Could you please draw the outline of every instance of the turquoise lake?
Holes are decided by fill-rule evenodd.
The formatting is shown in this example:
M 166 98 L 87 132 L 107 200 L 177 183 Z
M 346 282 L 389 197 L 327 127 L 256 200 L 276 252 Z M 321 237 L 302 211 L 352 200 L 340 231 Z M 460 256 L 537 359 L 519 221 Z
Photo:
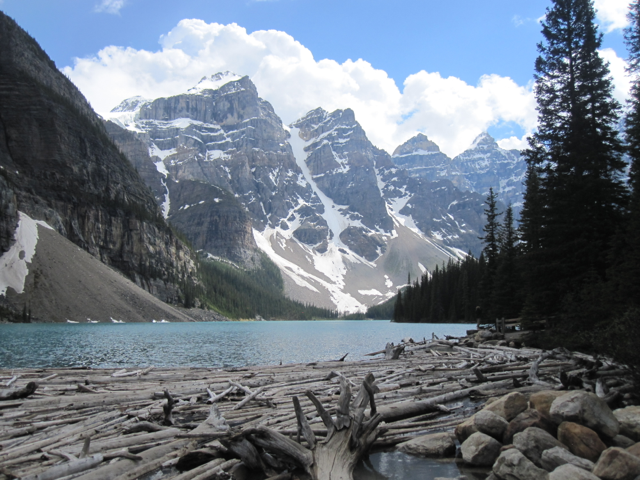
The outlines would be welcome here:
M 410 337 L 417 341 L 435 334 L 441 338 L 445 335 L 461 336 L 476 324 L 399 324 L 386 321 L 271 321 L 267 322 L 244 322 L 81 324 L 0 324 L 0 368 L 85 367 L 104 368 L 148 366 L 167 367 L 183 366 L 202 367 L 235 367 L 251 365 L 266 365 L 335 360 L 348 353 L 347 361 L 367 359 L 364 354 L 384 349 L 386 342 L 399 343 L 403 338 Z

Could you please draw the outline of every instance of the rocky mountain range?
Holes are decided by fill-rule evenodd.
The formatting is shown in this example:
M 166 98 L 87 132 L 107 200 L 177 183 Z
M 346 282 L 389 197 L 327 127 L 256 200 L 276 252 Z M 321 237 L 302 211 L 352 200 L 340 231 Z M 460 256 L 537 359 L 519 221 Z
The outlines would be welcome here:
M 260 251 L 266 252 L 283 272 L 287 294 L 299 300 L 352 312 L 380 302 L 395 294 L 397 287 L 406 283 L 408 274 L 414 277 L 451 258 L 459 258 L 469 251 L 479 255 L 485 197 L 469 188 L 460 189 L 436 167 L 431 178 L 409 164 L 423 162 L 424 152 L 434 152 L 441 166 L 448 158 L 424 136 L 411 140 L 397 150 L 393 157 L 371 144 L 351 109 L 328 112 L 318 108 L 286 127 L 268 102 L 262 99 L 250 79 L 227 72 L 206 77 L 186 93 L 167 98 L 147 99 L 137 97 L 123 101 L 106 117 L 108 131 L 154 193 L 166 219 L 181 230 L 202 253 L 229 259 L 250 268 Z M 473 145 L 480 156 L 486 142 Z M 480 184 L 480 180 L 470 178 L 465 185 Z M 462 173 L 452 179 L 462 182 Z
M 486 132 L 478 136 L 467 150 L 452 159 L 440 151 L 439 147 L 423 134 L 419 134 L 395 149 L 392 158 L 395 164 L 406 169 L 411 176 L 425 178 L 429 180 L 448 179 L 459 189 L 479 193 L 486 197 L 491 186 L 503 204 L 512 204 L 515 212 L 519 212 L 522 206 L 524 189 L 523 185 L 526 165 L 518 150 L 507 150 L 500 148 L 495 140 Z

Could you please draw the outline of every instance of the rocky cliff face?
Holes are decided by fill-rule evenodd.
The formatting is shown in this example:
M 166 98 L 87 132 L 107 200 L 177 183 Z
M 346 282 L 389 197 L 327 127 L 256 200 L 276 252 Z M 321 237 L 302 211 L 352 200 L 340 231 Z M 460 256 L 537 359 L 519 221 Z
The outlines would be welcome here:
M 432 181 L 444 179 L 450 180 L 459 190 L 477 192 L 486 197 L 491 187 L 498 195 L 498 199 L 505 204 L 512 204 L 517 213 L 522 207 L 523 184 L 526 165 L 518 150 L 503 150 L 489 134 L 484 133 L 477 137 L 469 149 L 452 159 L 440 152 L 439 147 L 422 134 L 417 135 L 400 146 L 394 151 L 393 160 L 396 165 L 405 168 L 412 176 L 425 178 Z
M 6 249 L 8 233 L 15 229 L 15 211 L 23 211 L 32 218 L 45 221 L 61 234 L 105 263 L 116 267 L 163 300 L 176 300 L 179 292 L 173 282 L 193 274 L 196 268 L 190 252 L 172 233 L 165 223 L 154 198 L 131 164 L 109 138 L 100 120 L 74 85 L 59 72 L 33 39 L 0 11 L 0 166 L 2 189 L 0 196 L 0 245 Z
M 524 188 L 523 183 L 526 170 L 526 165 L 518 150 L 507 150 L 500 148 L 494 139 L 488 133 L 483 133 L 475 140 L 470 148 L 452 160 L 474 191 L 487 195 L 490 187 L 498 194 L 498 198 L 505 204 L 511 203 L 518 212 L 522 206 Z

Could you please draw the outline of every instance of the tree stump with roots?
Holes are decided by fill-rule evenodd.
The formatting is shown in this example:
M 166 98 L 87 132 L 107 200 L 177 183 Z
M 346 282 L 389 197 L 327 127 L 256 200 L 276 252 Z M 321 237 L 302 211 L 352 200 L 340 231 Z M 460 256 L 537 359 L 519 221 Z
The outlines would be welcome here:
M 351 389 L 345 377 L 340 376 L 340 385 L 341 391 L 334 419 L 310 390 L 305 393 L 314 405 L 327 429 L 327 437 L 321 441 L 317 440 L 303 412 L 298 398 L 294 396 L 293 401 L 298 423 L 298 442 L 267 427 L 260 427 L 248 429 L 225 442 L 227 447 L 242 459 L 243 463 L 250 469 L 262 470 L 267 476 L 273 476 L 283 472 L 303 469 L 312 480 L 352 480 L 355 466 L 366 453 L 381 432 L 377 425 L 384 419 L 376 410 L 374 398 L 374 377 L 370 372 L 365 378 L 356 398 L 351 403 Z M 364 415 L 370 405 L 370 416 Z M 302 446 L 301 435 L 306 442 L 306 446 Z

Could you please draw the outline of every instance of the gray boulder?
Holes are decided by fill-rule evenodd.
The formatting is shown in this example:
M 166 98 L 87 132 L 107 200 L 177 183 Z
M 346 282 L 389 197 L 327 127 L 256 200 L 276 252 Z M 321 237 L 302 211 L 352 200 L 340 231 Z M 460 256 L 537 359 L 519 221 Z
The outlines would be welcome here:
M 567 464 L 570 464 L 577 467 L 591 472 L 594 468 L 595 464 L 589 460 L 576 456 L 564 448 L 560 447 L 553 447 L 542 452 L 541 459 L 541 466 L 548 471 L 552 472 L 560 466 Z
M 513 448 L 502 452 L 496 461 L 493 466 L 493 473 L 499 478 L 503 480 L 549 480 L 549 472 L 538 467 L 518 450 Z
M 613 412 L 620 425 L 620 433 L 625 436 L 628 437 L 636 442 L 640 442 L 640 406 L 629 406 L 629 407 L 618 409 Z
M 528 408 L 528 402 L 525 396 L 518 392 L 512 392 L 502 397 L 488 405 L 483 409 L 493 412 L 502 417 L 508 422 L 509 422 Z
M 560 466 L 553 471 L 549 475 L 549 480 L 599 480 L 599 478 L 592 473 L 588 471 L 571 464 L 565 464 Z
M 611 440 L 611 442 L 607 445 L 610 446 L 614 446 L 622 448 L 628 448 L 636 444 L 636 442 L 630 438 L 624 435 L 619 434 Z
M 476 432 L 467 438 L 461 446 L 462 457 L 465 462 L 477 466 L 491 466 L 500 454 L 502 444 L 493 438 L 481 432 Z
M 640 458 L 618 447 L 611 447 L 602 453 L 592 472 L 603 480 L 633 480 L 640 475 Z
M 542 454 L 544 451 L 555 447 L 566 448 L 564 445 L 547 432 L 537 427 L 529 427 L 522 432 L 515 434 L 513 438 L 513 445 L 538 467 L 543 467 L 541 460 Z
M 619 433 L 620 427 L 618 421 L 609 407 L 605 402 L 594 394 L 581 391 L 574 391 L 560 397 L 553 401 L 550 410 L 551 419 L 558 425 L 565 421 L 574 422 L 583 425 L 608 438 L 613 438 Z
M 499 441 L 501 441 L 506 430 L 509 424 L 504 418 L 489 410 L 482 410 L 474 415 L 474 424 L 478 431 L 490 436 Z
M 456 450 L 455 437 L 450 433 L 443 433 L 445 432 L 421 436 L 398 445 L 397 449 L 402 452 L 413 455 L 430 458 L 441 458 L 455 455 Z

